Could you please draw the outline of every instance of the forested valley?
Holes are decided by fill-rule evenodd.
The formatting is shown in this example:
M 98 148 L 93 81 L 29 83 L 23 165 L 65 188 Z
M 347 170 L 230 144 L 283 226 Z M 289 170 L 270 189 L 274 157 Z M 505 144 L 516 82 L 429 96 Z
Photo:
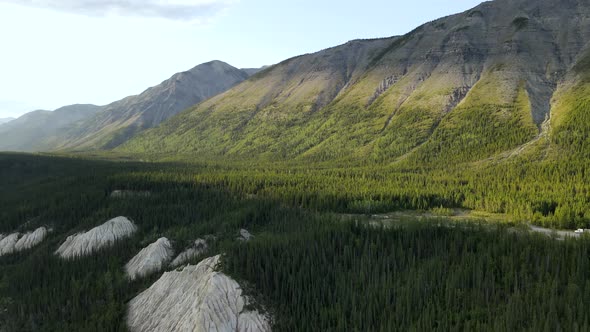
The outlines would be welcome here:
M 582 180 L 588 165 L 582 163 L 497 164 L 446 171 L 440 168 L 409 169 L 396 165 L 342 167 L 338 165 L 271 163 L 255 166 L 244 160 L 231 163 L 201 162 L 145 162 L 36 155 L 1 154 L 0 159 L 0 232 L 25 231 L 42 225 L 52 229 L 45 241 L 33 249 L 0 257 L 0 326 L 2 331 L 125 331 L 126 303 L 156 280 L 157 275 L 131 282 L 126 278 L 122 266 L 140 249 L 162 235 L 174 240 L 174 248 L 183 248 L 198 236 L 215 235 L 209 254 L 223 254 L 221 269 L 241 282 L 255 300 L 254 306 L 269 313 L 276 331 L 511 330 L 587 330 L 589 322 L 585 304 L 590 303 L 590 241 L 585 237 L 559 240 L 540 234 L 529 233 L 524 225 L 531 223 L 558 228 L 588 227 L 588 185 Z M 92 256 L 74 261 L 62 261 L 53 253 L 66 237 L 122 214 L 140 226 L 136 235 Z M 502 221 L 451 221 L 442 216 L 426 220 L 408 217 L 400 221 L 377 225 L 362 221 L 377 213 L 408 210 L 445 211 L 453 208 L 472 209 L 503 214 Z M 234 241 L 241 227 L 256 235 L 250 242 Z M 115 197 L 112 193 L 118 190 L 150 194 Z

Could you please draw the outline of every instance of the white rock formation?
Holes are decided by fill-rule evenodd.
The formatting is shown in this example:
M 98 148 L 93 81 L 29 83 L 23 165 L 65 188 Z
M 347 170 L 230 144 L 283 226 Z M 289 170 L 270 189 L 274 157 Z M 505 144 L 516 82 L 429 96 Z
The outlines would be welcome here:
M 240 235 L 237 239 L 241 241 L 249 241 L 252 237 L 253 239 L 253 235 L 251 235 L 246 229 L 241 229 L 240 231 Z
M 0 256 L 10 254 L 15 252 L 15 247 L 18 240 L 19 234 L 20 233 L 14 233 L 7 236 L 5 236 L 0 242 Z
M 29 232 L 25 234 L 15 233 L 9 234 L 8 236 L 0 235 L 0 256 L 22 251 L 28 249 L 32 248 L 42 242 L 45 238 L 48 232 L 48 231 L 45 227 L 41 227 L 32 232 Z
M 170 265 L 172 267 L 176 267 L 181 265 L 185 263 L 191 259 L 203 254 L 207 251 L 208 247 L 207 242 L 203 239 L 197 239 L 192 246 L 187 249 L 181 253 L 174 259 Z
M 125 217 L 116 217 L 99 226 L 96 227 L 85 233 L 79 233 L 68 237 L 64 243 L 57 249 L 56 254 L 65 259 L 70 259 L 89 255 L 98 250 L 112 245 L 118 240 L 130 236 L 137 231 L 137 226 Z
M 22 236 L 15 245 L 15 250 L 18 251 L 29 249 L 37 245 L 43 241 L 47 235 L 48 231 L 45 227 L 41 227 L 33 231 L 22 235 Z
M 219 255 L 204 260 L 197 265 L 188 265 L 181 271 L 166 272 L 161 278 L 148 289 L 137 296 L 129 304 L 127 322 L 130 331 L 178 331 L 257 332 L 263 332 L 270 331 L 269 319 L 256 311 L 249 312 L 244 310 L 247 300 L 242 294 L 242 290 L 236 281 L 222 273 L 214 270 L 220 259 Z
M 167 238 L 162 237 L 142 250 L 127 263 L 125 267 L 126 272 L 129 279 L 134 280 L 160 270 L 171 260 L 174 254 L 174 251 L 170 242 Z

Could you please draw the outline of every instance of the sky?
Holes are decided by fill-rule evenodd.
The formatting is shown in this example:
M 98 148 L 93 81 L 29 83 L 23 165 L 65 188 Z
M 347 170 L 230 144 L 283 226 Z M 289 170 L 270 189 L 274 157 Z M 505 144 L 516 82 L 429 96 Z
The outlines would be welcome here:
M 176 73 L 212 60 L 221 60 L 239 68 L 252 68 L 274 64 L 291 57 L 320 50 L 341 44 L 353 39 L 385 37 L 404 34 L 422 24 L 440 17 L 464 11 L 478 5 L 482 0 L 367 0 L 361 1 L 341 0 L 62 0 L 0 0 L 0 118 L 15 117 L 36 109 L 53 110 L 62 106 L 79 103 L 104 105 L 130 95 L 138 94 L 147 88 L 158 84 Z

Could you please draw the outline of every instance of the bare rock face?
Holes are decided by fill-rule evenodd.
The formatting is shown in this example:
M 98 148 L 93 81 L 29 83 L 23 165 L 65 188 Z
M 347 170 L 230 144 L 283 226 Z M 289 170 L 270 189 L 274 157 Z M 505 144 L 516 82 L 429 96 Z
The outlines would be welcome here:
M 130 331 L 192 331 L 262 332 L 271 331 L 268 318 L 256 311 L 246 311 L 244 308 L 247 302 L 238 283 L 224 274 L 214 270 L 220 259 L 219 255 L 204 260 L 195 266 L 191 265 L 186 266 L 182 271 L 174 271 L 165 273 L 161 278 L 148 289 L 133 299 L 129 304 L 127 322 Z
M 116 217 L 99 226 L 96 227 L 85 233 L 79 233 L 68 237 L 64 243 L 57 249 L 56 254 L 65 259 L 70 259 L 89 255 L 98 250 L 112 245 L 118 240 L 131 236 L 137 230 L 137 226 L 125 217 Z
M 146 276 L 163 268 L 172 258 L 174 254 L 174 251 L 170 242 L 167 238 L 163 237 L 143 249 L 126 264 L 125 269 L 128 276 L 131 280 Z
M 17 233 L 13 233 L 6 236 L 0 234 L 0 256 L 22 251 L 28 249 L 32 248 L 40 243 L 44 240 L 47 235 L 48 231 L 45 227 L 40 227 L 34 231 L 23 234 Z
M 191 259 L 203 254 L 207 251 L 208 247 L 207 242 L 203 239 L 197 239 L 192 246 L 187 249 L 181 253 L 174 259 L 170 265 L 172 267 L 176 267 L 181 265 L 185 263 Z

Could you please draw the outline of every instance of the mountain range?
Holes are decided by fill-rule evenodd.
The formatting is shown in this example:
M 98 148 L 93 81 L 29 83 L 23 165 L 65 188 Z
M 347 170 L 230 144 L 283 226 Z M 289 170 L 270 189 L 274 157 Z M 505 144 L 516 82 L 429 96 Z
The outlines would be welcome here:
M 213 61 L 199 65 L 188 71 L 175 74 L 169 79 L 156 86 L 150 88 L 138 95 L 128 97 L 105 106 L 83 105 L 74 105 L 61 108 L 53 112 L 45 111 L 30 112 L 11 122 L 0 126 L 0 150 L 35 151 L 108 149 L 118 146 L 139 131 L 155 126 L 181 111 L 208 98 L 228 89 L 248 78 L 256 69 L 241 70 L 220 61 Z
M 286 60 L 255 75 L 249 80 L 174 117 L 157 128 L 142 133 L 121 147 L 122 151 L 135 152 L 204 153 L 229 156 L 301 157 L 316 160 L 353 157 L 381 161 L 395 160 L 401 157 L 434 162 L 440 156 L 461 160 L 477 160 L 517 148 L 536 139 L 547 130 L 558 130 L 556 116 L 571 110 L 557 110 L 557 96 L 563 96 L 578 80 L 576 70 L 586 71 L 585 56 L 590 38 L 590 5 L 583 0 L 497 0 L 484 3 L 470 10 L 425 24 L 403 36 L 381 39 L 352 41 L 340 46 Z
M 426 23 L 405 35 L 379 39 L 353 40 L 343 45 L 292 58 L 262 70 L 240 70 L 220 62 L 211 62 L 180 74 L 138 96 L 133 96 L 106 106 L 82 121 L 74 121 L 50 137 L 45 136 L 26 146 L 46 150 L 81 150 L 114 149 L 126 153 L 154 153 L 269 158 L 299 158 L 311 160 L 357 159 L 380 162 L 406 160 L 427 163 L 446 161 L 474 161 L 496 156 L 508 156 L 538 149 L 541 144 L 546 151 L 564 151 L 558 144 L 570 144 L 583 136 L 585 122 L 571 120 L 587 116 L 579 108 L 587 85 L 585 77 L 590 70 L 588 44 L 590 37 L 590 4 L 581 0 L 496 0 L 483 3 L 468 11 Z
M 14 151 L 31 151 L 48 150 L 52 148 L 51 142 L 55 142 L 62 129 L 84 121 L 91 117 L 99 111 L 101 107 L 85 104 L 87 105 L 76 105 L 66 106 L 53 111 L 39 110 L 28 113 L 10 122 L 0 125 L 0 149 Z

